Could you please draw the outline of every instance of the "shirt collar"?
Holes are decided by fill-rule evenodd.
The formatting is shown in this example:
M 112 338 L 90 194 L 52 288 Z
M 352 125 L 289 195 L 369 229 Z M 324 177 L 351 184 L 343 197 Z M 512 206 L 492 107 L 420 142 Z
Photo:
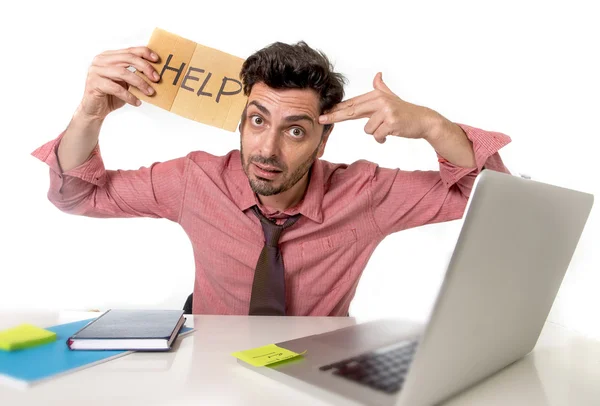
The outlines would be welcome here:
M 320 224 L 323 220 L 322 205 L 324 193 L 323 186 L 324 181 L 323 164 L 318 158 L 314 163 L 311 168 L 310 180 L 303 199 L 294 207 L 283 212 L 287 215 L 292 215 L 299 213 Z M 232 154 L 228 165 L 229 175 L 233 181 L 237 193 L 232 193 L 232 199 L 241 211 L 245 211 L 255 205 L 258 205 L 264 213 L 264 208 L 251 188 L 247 177 L 241 165 L 241 157 L 239 151 L 235 150 Z

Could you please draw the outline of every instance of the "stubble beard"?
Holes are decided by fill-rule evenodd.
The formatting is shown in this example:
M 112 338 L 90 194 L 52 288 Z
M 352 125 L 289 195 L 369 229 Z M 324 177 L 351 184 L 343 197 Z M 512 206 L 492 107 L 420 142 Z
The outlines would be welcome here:
M 240 149 L 242 166 L 254 193 L 263 196 L 270 196 L 282 193 L 290 189 L 299 182 L 310 169 L 316 159 L 320 145 L 315 150 L 308 159 L 303 162 L 295 171 L 288 175 L 288 169 L 281 164 L 275 157 L 267 158 L 256 156 L 250 156 L 247 163 L 246 162 L 241 144 Z M 259 178 L 257 179 L 252 179 L 249 174 L 249 166 L 254 162 L 261 164 L 273 166 L 282 169 L 280 176 L 284 179 L 279 186 L 275 185 L 271 180 Z

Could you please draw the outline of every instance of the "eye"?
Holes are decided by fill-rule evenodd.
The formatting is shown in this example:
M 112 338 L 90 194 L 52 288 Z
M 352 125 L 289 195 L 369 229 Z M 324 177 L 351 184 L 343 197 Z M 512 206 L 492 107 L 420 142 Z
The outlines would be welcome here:
M 253 125 L 259 126 L 263 124 L 264 123 L 263 118 L 257 115 L 253 115 L 252 117 L 251 115 L 251 120 Z
M 299 127 L 292 127 L 289 131 L 290 135 L 295 138 L 301 138 L 305 133 L 303 129 Z

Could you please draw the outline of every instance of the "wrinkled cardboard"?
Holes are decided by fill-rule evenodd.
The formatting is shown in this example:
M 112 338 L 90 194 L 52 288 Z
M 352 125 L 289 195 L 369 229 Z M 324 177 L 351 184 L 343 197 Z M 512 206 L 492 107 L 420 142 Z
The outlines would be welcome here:
M 243 94 L 242 85 L 239 75 L 244 59 L 210 48 L 157 28 L 152 35 L 147 46 L 161 58 L 157 63 L 150 62 L 161 76 L 161 80 L 157 83 L 150 81 L 141 71 L 135 72 L 152 86 L 156 93 L 149 97 L 131 85 L 129 91 L 141 100 L 190 119 L 230 131 L 235 131 L 248 98 Z

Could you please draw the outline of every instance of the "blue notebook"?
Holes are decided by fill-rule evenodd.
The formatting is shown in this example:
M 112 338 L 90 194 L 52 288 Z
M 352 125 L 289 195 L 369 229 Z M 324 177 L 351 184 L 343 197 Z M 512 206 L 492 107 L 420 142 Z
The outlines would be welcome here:
M 8 352 L 0 350 L 0 383 L 6 383 L 12 386 L 24 388 L 47 379 L 93 366 L 128 354 L 133 351 L 94 351 L 70 350 L 66 343 L 68 338 L 95 319 L 88 319 L 80 321 L 50 327 L 45 329 L 55 332 L 57 336 L 57 341 L 51 343 L 27 349 Z M 183 327 L 178 336 L 191 332 L 193 328 Z

